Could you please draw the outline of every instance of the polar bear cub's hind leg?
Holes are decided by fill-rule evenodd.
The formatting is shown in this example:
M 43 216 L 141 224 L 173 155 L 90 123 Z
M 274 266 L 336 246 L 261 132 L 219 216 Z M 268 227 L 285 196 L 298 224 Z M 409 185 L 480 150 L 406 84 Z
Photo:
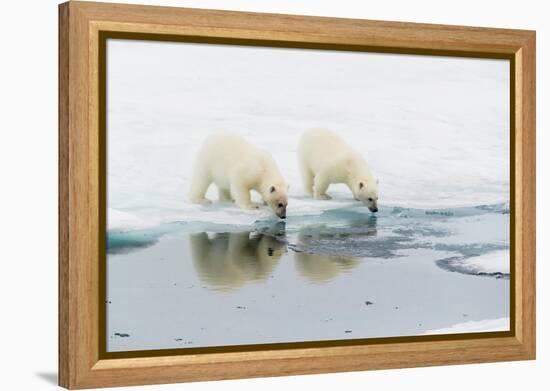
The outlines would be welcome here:
M 312 171 L 304 163 L 300 162 L 300 171 L 301 173 L 304 190 L 307 195 L 312 195 L 313 193 L 314 177 Z
M 314 178 L 313 193 L 314 198 L 318 200 L 327 200 L 332 199 L 326 192 L 330 184 L 330 181 L 328 177 L 325 172 L 321 171 L 321 172 L 317 173 Z
M 202 169 L 197 169 L 194 174 L 192 179 L 190 195 L 190 199 L 192 203 L 207 205 L 212 202 L 205 197 L 207 191 L 209 187 L 212 182 L 210 175 Z

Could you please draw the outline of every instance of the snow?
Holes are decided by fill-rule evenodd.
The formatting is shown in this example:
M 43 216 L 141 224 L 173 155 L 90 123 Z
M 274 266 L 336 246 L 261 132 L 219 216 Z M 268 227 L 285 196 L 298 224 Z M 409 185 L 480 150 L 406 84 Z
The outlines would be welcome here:
M 442 267 L 450 271 L 457 272 L 465 274 L 480 275 L 505 276 L 509 276 L 510 272 L 510 250 L 507 248 L 504 250 L 491 251 L 480 255 L 457 257 L 441 260 L 439 262 Z
M 468 258 L 462 261 L 462 267 L 467 270 L 468 270 L 473 274 L 510 274 L 510 250 L 505 250 L 503 251 L 497 251 L 475 257 Z
M 510 325 L 509 318 L 504 318 L 492 319 L 486 320 L 474 321 L 470 321 L 456 324 L 446 328 L 425 331 L 424 335 L 445 334 L 450 334 L 471 333 L 482 332 L 505 331 L 509 331 Z
M 148 224 L 144 221 L 138 217 L 130 213 L 117 210 L 112 208 L 108 208 L 107 226 L 109 231 L 123 232 L 133 230 L 147 228 Z
M 131 212 L 108 208 L 108 231 L 122 231 L 142 229 L 165 223 L 178 222 L 211 222 L 222 225 L 232 225 L 247 228 L 253 227 L 256 222 L 274 220 L 274 216 L 267 207 L 261 206 L 257 209 L 247 210 L 242 210 L 233 203 L 227 202 L 215 202 L 214 204 L 205 206 L 182 202 L 181 207 L 173 209 L 151 209 L 143 208 L 133 213 L 139 213 L 139 217 Z M 293 198 L 287 210 L 287 216 L 315 216 L 332 209 L 340 209 L 358 206 L 356 202 L 346 198 L 327 201 L 321 201 L 313 202 L 303 197 Z M 367 207 L 359 206 L 365 213 L 369 213 Z
M 194 157 L 203 139 L 212 132 L 231 131 L 241 134 L 251 142 L 271 152 L 290 185 L 288 216 L 316 215 L 325 210 L 356 205 L 344 185 L 332 186 L 328 191 L 336 200 L 322 202 L 304 198 L 295 153 L 300 132 L 312 127 L 324 127 L 334 131 L 364 154 L 380 184 L 380 209 L 390 206 L 436 208 L 494 204 L 509 201 L 509 62 L 502 60 L 264 48 L 195 44 L 108 40 L 108 121 L 107 125 L 109 229 L 125 229 L 169 221 L 209 221 L 246 226 L 257 220 L 269 218 L 268 210 L 242 211 L 227 203 L 204 207 L 190 204 L 187 199 Z M 207 195 L 214 201 L 216 192 L 213 185 Z

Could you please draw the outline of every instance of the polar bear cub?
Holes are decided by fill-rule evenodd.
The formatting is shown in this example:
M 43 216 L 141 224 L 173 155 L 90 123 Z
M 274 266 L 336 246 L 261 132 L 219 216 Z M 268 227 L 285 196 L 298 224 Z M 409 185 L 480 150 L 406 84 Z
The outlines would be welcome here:
M 377 181 L 371 173 L 365 160 L 360 153 L 349 146 L 335 134 L 327 130 L 321 129 L 312 129 L 303 134 L 299 143 L 298 150 L 299 163 L 305 191 L 316 199 L 330 199 L 326 192 L 330 184 L 344 183 L 349 187 L 355 199 L 364 203 L 371 212 L 377 212 L 378 190 Z
M 219 199 L 225 201 L 234 200 L 238 206 L 244 209 L 257 208 L 251 201 L 250 191 L 254 190 L 262 196 L 263 200 L 279 218 L 286 218 L 286 211 L 288 200 L 287 193 L 288 187 L 270 153 L 254 146 L 238 135 L 230 133 L 219 133 L 208 137 L 204 142 L 199 151 L 196 160 L 192 180 L 190 196 L 191 201 L 195 203 L 211 203 L 204 197 L 211 183 L 215 183 L 218 189 Z

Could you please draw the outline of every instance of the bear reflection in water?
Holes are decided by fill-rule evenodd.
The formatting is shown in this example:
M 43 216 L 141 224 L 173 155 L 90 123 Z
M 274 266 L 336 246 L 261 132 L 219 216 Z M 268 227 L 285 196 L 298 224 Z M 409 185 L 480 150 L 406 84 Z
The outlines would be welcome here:
M 209 288 L 217 290 L 229 290 L 238 288 L 250 281 L 263 281 L 272 273 L 281 257 L 287 252 L 286 244 L 272 236 L 248 232 L 208 234 L 204 232 L 197 234 L 190 235 L 191 250 L 195 268 L 200 278 Z
M 301 275 L 311 282 L 318 283 L 323 283 L 331 280 L 341 273 L 350 272 L 354 267 L 358 265 L 360 258 L 351 256 L 324 255 L 304 253 L 295 253 L 295 262 L 296 268 Z
M 374 240 L 377 234 L 376 218 L 372 217 L 367 220 L 353 221 L 340 228 L 330 225 L 311 225 L 300 229 L 296 236 L 286 233 L 284 224 L 263 227 L 260 232 L 219 233 L 209 234 L 204 232 L 190 235 L 191 251 L 195 268 L 201 281 L 210 289 L 225 291 L 237 289 L 250 282 L 264 281 L 273 274 L 277 265 L 287 252 L 287 246 L 294 253 L 293 257 L 286 256 L 285 261 L 294 261 L 297 272 L 309 282 L 320 283 L 329 281 L 344 273 L 351 272 L 363 258 L 376 255 L 376 246 Z
M 311 226 L 301 229 L 298 235 L 296 244 L 293 248 L 296 269 L 307 280 L 314 283 L 322 283 L 330 281 L 342 273 L 350 273 L 359 263 L 362 258 L 353 254 L 360 248 L 369 247 L 368 239 L 377 235 L 376 224 L 376 217 L 364 222 L 357 222 L 346 228 L 334 228 L 323 226 Z

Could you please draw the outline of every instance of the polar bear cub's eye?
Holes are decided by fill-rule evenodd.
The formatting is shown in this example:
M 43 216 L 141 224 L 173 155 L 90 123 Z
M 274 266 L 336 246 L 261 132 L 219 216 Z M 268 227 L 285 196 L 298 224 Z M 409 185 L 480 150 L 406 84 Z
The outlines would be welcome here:
M 283 206 L 283 203 L 279 203 L 278 206 L 279 208 L 283 208 L 284 204 Z
M 368 198 L 368 201 L 372 202 L 373 200 L 373 198 Z

